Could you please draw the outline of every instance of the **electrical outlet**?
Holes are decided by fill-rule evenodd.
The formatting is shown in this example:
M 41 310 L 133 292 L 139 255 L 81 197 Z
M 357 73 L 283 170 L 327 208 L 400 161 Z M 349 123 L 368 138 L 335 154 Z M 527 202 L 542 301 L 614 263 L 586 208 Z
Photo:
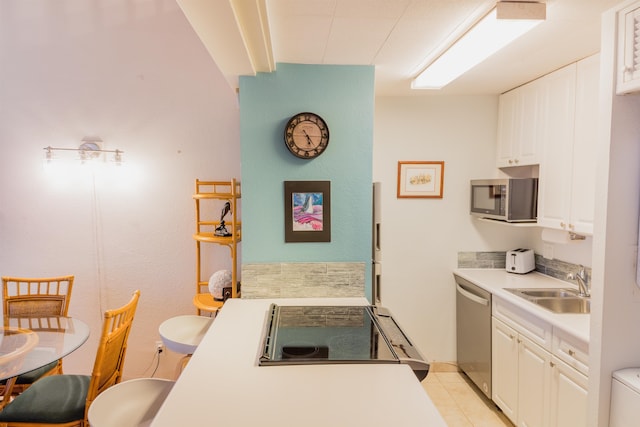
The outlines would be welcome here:
M 159 340 L 155 342 L 155 349 L 157 353 L 161 353 L 164 351 L 165 347 L 163 341 Z

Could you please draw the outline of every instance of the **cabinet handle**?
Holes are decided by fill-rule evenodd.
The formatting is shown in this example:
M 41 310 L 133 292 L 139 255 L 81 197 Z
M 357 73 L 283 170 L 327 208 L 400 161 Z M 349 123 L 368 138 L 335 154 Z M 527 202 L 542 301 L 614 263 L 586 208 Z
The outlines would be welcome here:
M 573 357 L 575 356 L 575 351 L 571 349 L 569 349 L 568 352 L 569 355 Z
M 509 159 L 508 162 L 509 164 L 513 164 L 515 162 L 511 159 Z
M 560 227 L 564 229 L 566 226 L 567 225 L 563 222 L 560 222 Z
M 570 230 L 574 230 L 575 226 L 573 224 L 569 224 L 569 228 Z
M 518 161 L 520 160 L 516 159 L 514 161 L 516 164 L 520 162 Z
M 549 363 L 551 368 L 555 367 L 555 363 L 551 361 Z

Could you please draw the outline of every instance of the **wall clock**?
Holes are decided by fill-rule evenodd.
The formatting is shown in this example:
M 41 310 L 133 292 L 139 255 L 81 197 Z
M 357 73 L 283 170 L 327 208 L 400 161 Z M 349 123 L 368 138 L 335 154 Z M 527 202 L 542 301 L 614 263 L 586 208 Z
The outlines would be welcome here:
M 284 133 L 284 141 L 289 151 L 295 156 L 304 159 L 312 159 L 317 157 L 325 151 L 329 142 L 329 129 L 325 121 L 318 114 L 307 112 L 303 112 L 295 115 L 287 122 Z

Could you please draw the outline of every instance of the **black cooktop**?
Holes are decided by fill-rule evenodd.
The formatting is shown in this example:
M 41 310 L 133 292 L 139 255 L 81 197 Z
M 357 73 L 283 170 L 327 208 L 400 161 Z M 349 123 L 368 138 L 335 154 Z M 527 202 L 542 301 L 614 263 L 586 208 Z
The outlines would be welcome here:
M 315 364 L 328 363 L 410 363 L 421 379 L 427 374 L 429 365 L 399 327 L 387 310 L 374 306 L 284 306 L 272 304 L 265 327 L 265 335 L 259 365 Z

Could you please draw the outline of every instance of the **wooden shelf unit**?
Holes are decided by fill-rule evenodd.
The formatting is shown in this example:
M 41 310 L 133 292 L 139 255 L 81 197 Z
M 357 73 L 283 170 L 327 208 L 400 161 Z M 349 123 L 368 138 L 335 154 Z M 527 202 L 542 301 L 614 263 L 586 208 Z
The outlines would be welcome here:
M 240 296 L 238 289 L 238 245 L 241 240 L 241 223 L 238 217 L 238 202 L 241 197 L 240 183 L 234 179 L 230 181 L 205 181 L 196 179 L 196 191 L 193 197 L 195 201 L 196 215 L 196 231 L 192 238 L 196 241 L 196 291 L 193 301 L 199 316 L 203 312 L 215 312 L 223 306 L 223 301 L 216 301 L 208 290 L 208 279 L 202 277 L 202 260 L 201 243 L 211 243 L 226 246 L 230 249 L 230 254 L 232 262 L 231 272 L 232 278 L 232 299 Z M 225 219 L 225 226 L 232 236 L 224 237 L 215 235 L 215 230 L 221 222 L 219 217 L 226 201 L 230 202 L 231 212 L 225 218 L 230 217 L 230 220 Z M 208 200 L 212 203 L 204 202 Z

